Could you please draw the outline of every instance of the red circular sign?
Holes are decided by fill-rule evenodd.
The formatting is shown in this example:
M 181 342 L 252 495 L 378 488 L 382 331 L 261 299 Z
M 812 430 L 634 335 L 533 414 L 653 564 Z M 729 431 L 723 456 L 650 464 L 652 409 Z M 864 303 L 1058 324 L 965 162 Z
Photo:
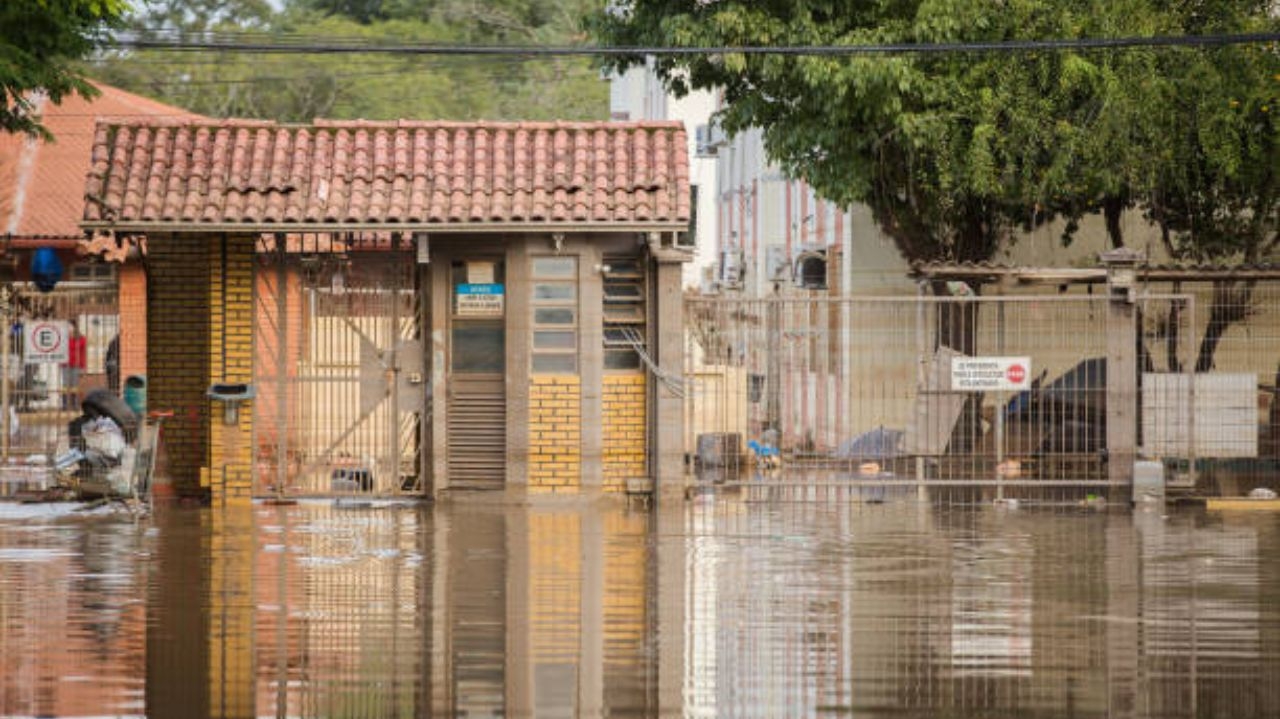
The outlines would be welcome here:
M 1024 366 L 1020 364 L 1012 364 L 1006 371 L 1006 376 L 1009 381 L 1014 384 L 1020 384 L 1026 379 L 1026 371 Z
M 43 354 L 53 354 L 59 349 L 62 343 L 62 332 L 58 326 L 48 323 L 41 323 L 34 326 L 31 333 L 33 349 L 37 352 Z

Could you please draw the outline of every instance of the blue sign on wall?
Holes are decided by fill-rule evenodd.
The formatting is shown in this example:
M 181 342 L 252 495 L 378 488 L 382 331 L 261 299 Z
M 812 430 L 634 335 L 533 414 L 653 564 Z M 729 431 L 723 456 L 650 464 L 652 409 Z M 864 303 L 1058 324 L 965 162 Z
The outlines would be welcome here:
M 504 310 L 504 286 L 500 284 L 461 284 L 456 286 L 456 312 L 459 316 L 482 317 L 501 317 Z
M 504 294 L 504 284 L 460 284 L 457 287 L 457 295 L 500 295 Z

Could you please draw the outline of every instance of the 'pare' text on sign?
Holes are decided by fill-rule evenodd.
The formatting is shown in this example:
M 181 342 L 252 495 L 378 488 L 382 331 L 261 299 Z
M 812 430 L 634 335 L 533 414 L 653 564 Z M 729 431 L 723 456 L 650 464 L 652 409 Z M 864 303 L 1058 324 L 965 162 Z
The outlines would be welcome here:
M 1029 357 L 957 357 L 952 359 L 951 372 L 951 389 L 961 391 L 983 391 L 992 390 L 1017 391 L 1030 389 L 1031 362 Z

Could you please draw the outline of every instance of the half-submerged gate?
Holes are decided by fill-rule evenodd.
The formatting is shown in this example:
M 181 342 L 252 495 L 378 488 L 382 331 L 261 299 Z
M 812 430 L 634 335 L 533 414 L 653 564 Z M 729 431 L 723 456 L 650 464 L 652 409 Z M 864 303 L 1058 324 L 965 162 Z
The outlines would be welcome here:
M 958 282 L 953 296 L 741 299 L 721 296 L 686 300 L 687 451 L 701 478 L 757 484 L 772 477 L 805 487 L 914 486 L 989 488 L 992 495 L 1014 497 L 1029 490 L 1044 495 L 1087 499 L 1123 484 L 1112 470 L 1108 425 L 1108 402 L 1131 405 L 1133 435 L 1125 438 L 1130 463 L 1167 431 L 1160 426 L 1194 410 L 1194 393 L 1186 394 L 1187 383 L 1162 377 L 1191 372 L 1188 363 L 1162 369 L 1151 357 L 1157 342 L 1147 330 L 1157 317 L 1183 357 L 1194 353 L 1194 297 L 1142 293 L 1125 302 L 1099 291 L 976 297 Z M 1002 373 L 1000 380 L 961 387 L 956 360 L 988 361 Z M 1183 432 L 1178 443 L 1166 443 L 1158 460 L 1180 459 L 1182 469 L 1194 472 L 1195 446 Z M 1108 365 L 1119 370 L 1108 381 Z
M 258 389 L 255 451 L 256 493 L 261 495 L 418 495 L 423 491 L 419 458 L 421 418 L 426 402 L 414 257 L 396 238 L 381 235 L 360 237 L 297 236 L 260 242 L 256 272 L 255 373 Z

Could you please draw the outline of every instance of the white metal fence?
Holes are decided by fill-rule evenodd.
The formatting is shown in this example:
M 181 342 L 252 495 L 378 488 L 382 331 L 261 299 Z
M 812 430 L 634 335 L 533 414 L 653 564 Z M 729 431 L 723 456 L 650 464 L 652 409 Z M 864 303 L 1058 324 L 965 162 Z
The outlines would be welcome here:
M 80 414 L 81 401 L 87 393 L 103 387 L 119 391 L 118 339 L 119 323 L 117 288 L 114 283 L 63 282 L 47 293 L 29 283 L 17 282 L 6 285 L 8 309 L 4 367 L 6 380 L 0 408 L 4 481 L 0 483 L 0 493 L 22 486 L 37 488 L 50 482 L 50 459 L 68 447 L 68 422 Z
M 1132 401 L 1133 456 L 1156 461 L 1171 483 L 1217 482 L 1227 467 L 1243 468 L 1246 486 L 1264 481 L 1277 453 L 1274 374 L 1279 357 L 1274 299 L 1255 286 L 1249 294 L 1147 287 L 1132 304 L 1131 319 L 1117 323 L 1106 293 L 1075 291 L 1034 295 L 744 299 L 719 297 L 689 299 L 686 304 L 687 451 L 702 478 L 758 481 L 777 476 L 810 492 L 821 486 L 862 496 L 857 480 L 878 485 L 955 484 L 999 494 L 1069 488 L 1082 498 L 1109 490 L 1108 413 L 1108 356 L 1126 347 L 1136 372 L 1122 401 Z M 956 358 L 1004 359 L 994 366 L 1019 374 L 1026 388 L 974 390 L 951 385 Z M 1249 306 L 1223 310 L 1220 303 L 1233 297 Z M 1205 360 L 1205 336 L 1220 333 Z M 1220 316 L 1236 318 L 1222 327 L 1210 328 Z M 796 492 L 771 483 L 767 492 Z

